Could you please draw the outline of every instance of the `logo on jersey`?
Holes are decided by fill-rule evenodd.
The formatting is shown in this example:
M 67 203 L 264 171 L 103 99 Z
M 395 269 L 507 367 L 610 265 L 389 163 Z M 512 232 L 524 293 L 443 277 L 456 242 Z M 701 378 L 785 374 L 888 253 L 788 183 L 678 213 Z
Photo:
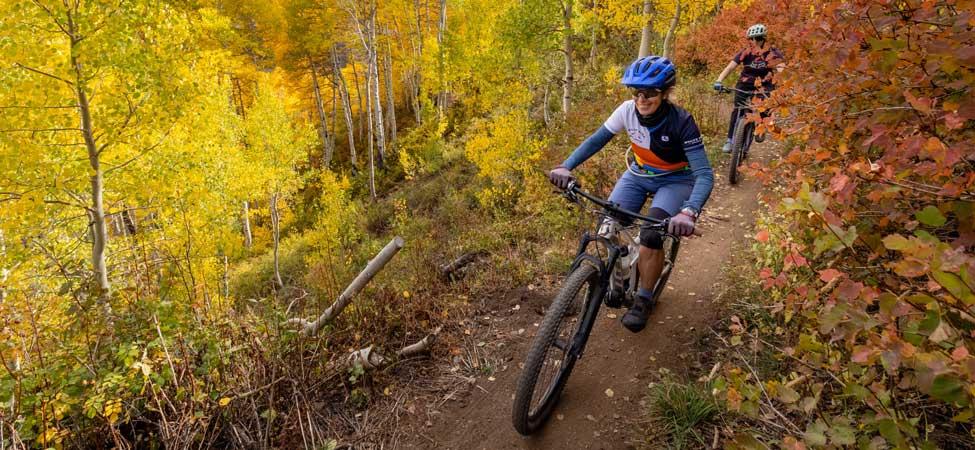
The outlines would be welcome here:
M 627 131 L 631 138 L 636 141 L 643 141 L 648 140 L 649 134 L 645 128 L 640 127 L 638 128 L 628 128 Z
M 669 136 L 665 135 L 663 135 L 660 137 L 661 141 L 665 142 L 669 142 Z
M 768 66 L 767 62 L 763 59 L 758 59 L 749 64 L 748 67 L 756 69 L 764 69 L 768 67 Z

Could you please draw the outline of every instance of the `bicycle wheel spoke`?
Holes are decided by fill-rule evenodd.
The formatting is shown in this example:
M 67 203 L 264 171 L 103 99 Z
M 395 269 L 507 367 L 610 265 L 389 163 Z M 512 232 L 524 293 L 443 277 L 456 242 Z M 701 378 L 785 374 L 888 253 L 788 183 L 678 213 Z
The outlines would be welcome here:
M 586 300 L 589 296 L 590 285 L 586 284 L 571 301 L 571 305 L 563 314 L 556 330 L 551 344 L 546 352 L 531 400 L 529 411 L 530 415 L 538 414 L 545 405 L 552 392 L 559 377 L 567 361 L 572 338 L 577 332 L 581 322 L 579 318 L 585 307 Z M 577 313 L 570 316 L 570 312 Z

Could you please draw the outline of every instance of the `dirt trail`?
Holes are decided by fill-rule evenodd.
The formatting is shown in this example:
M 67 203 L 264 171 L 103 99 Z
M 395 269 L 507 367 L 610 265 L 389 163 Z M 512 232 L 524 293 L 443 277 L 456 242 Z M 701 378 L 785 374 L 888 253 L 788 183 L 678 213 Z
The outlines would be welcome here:
M 629 422 L 644 410 L 643 402 L 651 376 L 663 367 L 681 375 L 696 358 L 694 344 L 716 318 L 717 308 L 714 303 L 722 291 L 722 274 L 736 244 L 744 242 L 751 230 L 761 183 L 749 178 L 733 188 L 728 186 L 725 165 L 715 168 L 719 178 L 706 209 L 713 219 L 702 221 L 702 237 L 684 241 L 670 285 L 651 317 L 647 329 L 635 335 L 620 326 L 619 319 L 625 311 L 603 307 L 582 359 L 578 363 L 551 418 L 542 431 L 531 437 L 522 437 L 511 426 L 510 412 L 519 368 L 536 327 L 530 323 L 542 321 L 532 307 L 514 312 L 518 316 L 528 316 L 528 329 L 519 335 L 518 328 L 526 326 L 522 320 L 505 320 L 494 324 L 498 336 L 511 336 L 506 345 L 508 358 L 492 377 L 478 377 L 468 396 L 454 402 L 446 402 L 429 412 L 430 419 L 415 429 L 415 440 L 397 443 L 396 448 L 478 449 L 622 449 L 634 447 L 626 441 L 632 437 Z M 775 144 L 755 145 L 749 161 L 767 160 Z M 543 291 L 544 298 L 549 299 L 555 293 Z

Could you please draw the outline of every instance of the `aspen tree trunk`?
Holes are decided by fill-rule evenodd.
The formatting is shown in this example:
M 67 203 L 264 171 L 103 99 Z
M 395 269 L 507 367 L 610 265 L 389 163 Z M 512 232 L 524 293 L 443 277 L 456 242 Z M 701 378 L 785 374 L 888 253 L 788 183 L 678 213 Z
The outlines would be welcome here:
M 546 83 L 544 91 L 543 102 L 543 120 L 546 127 L 550 125 L 551 120 L 549 108 L 550 87 L 548 83 Z
M 371 84 L 367 84 L 367 97 L 366 102 L 369 109 L 369 114 L 367 114 L 369 139 L 368 142 L 369 164 L 369 185 L 371 198 L 375 200 L 377 196 L 376 194 L 375 181 L 375 161 L 374 152 L 373 119 L 371 101 L 372 103 L 372 94 L 370 96 Z
M 279 193 L 275 191 L 270 198 L 270 213 L 272 225 L 273 251 L 274 281 L 276 286 L 280 289 L 284 287 L 280 273 L 279 260 L 280 223 L 280 217 L 277 205 L 278 205 Z
M 5 286 L 6 286 L 6 282 L 11 270 L 5 267 L 0 267 L 0 305 L 2 305 L 6 299 L 7 293 Z M 6 254 L 6 249 L 4 237 L 2 228 L 0 231 L 0 258 L 5 258 Z
M 250 248 L 253 244 L 253 238 L 249 218 L 249 202 L 244 200 L 243 205 L 242 218 L 244 238 L 245 238 L 245 247 Z
M 333 48 L 333 73 L 337 83 L 341 89 L 340 93 L 347 129 L 350 153 L 350 163 L 354 174 L 357 169 L 357 159 L 354 134 L 355 132 L 350 98 L 346 82 L 338 65 L 337 57 Z
M 395 108 L 395 97 L 393 87 L 392 56 L 391 47 L 387 39 L 386 52 L 384 59 L 384 67 L 387 103 L 386 112 L 387 114 L 386 121 L 389 131 L 389 146 L 391 150 L 395 147 L 395 142 L 397 138 L 397 130 Z
M 676 6 L 675 13 L 671 21 L 671 23 L 663 44 L 663 56 L 667 58 L 673 58 L 673 53 L 672 48 L 675 44 L 675 33 L 679 22 L 682 9 L 682 1 L 676 0 Z
M 369 24 L 367 29 L 368 35 L 368 52 L 370 56 L 370 63 L 369 61 L 372 88 L 373 104 L 373 108 L 375 115 L 375 130 L 377 149 L 377 165 L 380 169 L 384 168 L 386 140 L 384 127 L 382 103 L 380 94 L 378 56 L 378 45 L 376 37 L 376 6 L 372 5 L 370 13 Z
M 419 69 L 419 62 L 422 61 L 423 49 L 423 36 L 422 21 L 419 0 L 413 0 L 415 19 L 415 36 L 411 38 L 411 42 L 414 48 L 414 58 L 412 70 L 412 74 L 410 75 L 412 104 L 416 122 L 418 125 L 422 123 L 422 105 L 420 101 L 421 77 L 421 73 Z
M 237 111 L 241 118 L 245 118 L 245 111 L 243 97 L 242 87 L 238 78 L 234 77 L 233 80 L 234 87 L 233 92 L 235 103 L 235 107 Z
M 591 68 L 596 58 L 597 54 L 597 30 L 595 24 L 591 33 L 591 45 L 589 59 L 589 67 Z
M 643 5 L 642 13 L 646 21 L 642 30 L 640 47 L 638 54 L 638 58 L 642 58 L 649 55 L 650 49 L 652 26 L 651 14 L 652 10 L 652 0 L 644 0 Z
M 357 98 L 359 105 L 358 116 L 359 114 L 359 120 L 357 123 L 357 136 L 361 142 L 363 135 L 363 126 L 362 116 L 364 113 L 371 114 L 371 112 L 366 110 L 363 103 L 364 101 L 360 85 L 356 67 L 356 63 L 351 63 L 355 88 L 356 88 Z
M 333 149 L 331 143 L 331 138 L 329 135 L 325 111 L 319 83 L 317 71 L 314 64 L 310 64 L 316 108 L 319 120 L 319 134 L 322 141 L 322 146 L 323 153 L 322 166 L 328 168 L 333 155 Z
M 563 49 L 565 60 L 565 75 L 564 79 L 562 109 L 563 113 L 567 115 L 570 109 L 571 103 L 571 97 L 573 89 L 573 64 L 572 60 L 573 52 L 571 38 L 572 33 L 571 24 L 573 5 L 573 0 L 564 0 L 562 4 L 563 10 Z
M 87 77 L 82 74 L 82 66 L 75 51 L 80 39 L 74 37 L 75 31 L 71 28 L 71 61 L 75 74 L 75 86 L 81 123 L 81 130 L 91 170 L 90 180 L 92 201 L 91 207 L 88 211 L 92 241 L 92 250 L 91 259 L 98 286 L 98 297 L 104 304 L 108 312 L 110 312 L 107 301 L 111 294 L 111 287 L 108 276 L 106 262 L 106 249 L 108 241 L 108 236 L 103 198 L 104 192 L 104 176 L 100 158 L 101 151 L 98 147 L 95 140 L 86 83 Z M 73 27 L 73 22 L 69 21 L 69 26 Z
M 331 133 L 333 156 L 335 151 L 336 147 L 335 139 L 337 134 L 337 112 L 339 100 L 338 99 L 338 89 L 336 88 L 337 84 L 333 77 L 332 84 L 332 95 L 331 104 L 332 108 L 331 117 Z
M 438 116 L 443 117 L 447 98 L 446 75 L 444 42 L 447 20 L 446 0 L 440 0 L 440 17 L 438 23 L 437 41 L 438 45 L 438 71 L 440 91 L 438 94 Z
M 417 78 L 417 74 L 415 69 L 411 69 L 410 73 L 404 75 L 404 81 L 408 88 L 407 94 L 410 106 L 414 114 L 414 119 L 417 125 L 422 124 L 422 118 L 419 100 Z

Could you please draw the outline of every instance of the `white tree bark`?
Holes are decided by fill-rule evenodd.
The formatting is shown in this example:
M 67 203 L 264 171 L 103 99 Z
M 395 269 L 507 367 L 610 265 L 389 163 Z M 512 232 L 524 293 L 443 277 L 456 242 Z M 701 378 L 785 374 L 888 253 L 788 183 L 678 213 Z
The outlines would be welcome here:
M 550 127 L 551 117 L 549 109 L 550 87 L 548 83 L 546 83 L 545 86 L 543 98 L 543 103 L 542 107 L 543 111 L 543 120 L 546 127 Z
M 420 61 L 422 61 L 423 49 L 423 39 L 422 20 L 419 0 L 413 1 L 415 19 L 413 36 L 411 36 L 411 42 L 414 52 L 414 57 L 411 72 L 407 77 L 409 81 L 411 102 L 416 122 L 418 125 L 422 123 L 422 106 L 420 99 L 421 73 L 419 69 Z
M 5 300 L 7 295 L 6 286 L 6 282 L 12 269 L 0 266 L 0 305 L 2 305 Z M 0 258 L 6 258 L 6 244 L 4 238 L 3 231 L 4 230 L 0 229 Z
M 273 256 L 274 280 L 276 287 L 280 289 L 284 287 L 282 279 L 280 274 L 279 257 L 280 229 L 280 216 L 278 208 L 279 193 L 275 192 L 270 197 L 270 216 L 272 224 Z
M 448 95 L 446 81 L 446 58 L 444 46 L 445 40 L 445 35 L 447 23 L 447 15 L 446 0 L 440 0 L 440 14 L 438 24 L 437 38 L 438 48 L 438 71 L 440 91 L 438 94 L 438 99 L 437 103 L 438 109 L 438 116 L 443 117 Z
M 651 36 L 652 30 L 652 19 L 651 15 L 652 9 L 652 0 L 644 0 L 642 12 L 643 17 L 646 21 L 642 30 L 640 47 L 638 53 L 638 58 L 642 58 L 648 56 L 650 51 Z
M 675 35 L 679 22 L 682 10 L 682 1 L 676 0 L 676 6 L 675 13 L 671 21 L 671 23 L 665 38 L 663 45 L 663 56 L 667 58 L 673 59 L 673 48 L 675 44 Z
M 72 36 L 71 49 L 71 60 L 75 73 L 75 90 L 77 97 L 83 138 L 87 152 L 88 160 L 92 171 L 90 179 L 92 203 L 88 212 L 92 239 L 92 249 L 91 260 L 99 291 L 98 296 L 107 306 L 107 301 L 111 294 L 111 290 L 106 263 L 106 253 L 108 241 L 104 202 L 104 175 L 100 163 L 101 149 L 97 145 L 95 140 L 86 83 L 87 78 L 82 72 L 81 63 L 74 52 L 80 40 Z
M 249 204 L 248 200 L 243 202 L 242 219 L 242 223 L 245 242 L 245 247 L 250 248 L 253 244 L 253 237 L 250 224 L 249 217 Z
M 395 108 L 395 98 L 393 86 L 392 55 L 391 46 L 387 40 L 385 56 L 383 60 L 387 102 L 386 105 L 386 122 L 389 132 L 389 146 L 391 150 L 395 147 L 395 142 L 397 138 L 397 132 Z
M 333 145 L 329 134 L 324 105 L 318 80 L 318 74 L 314 64 L 310 62 L 310 65 L 316 108 L 319 120 L 319 133 L 322 143 L 323 158 L 322 163 L 323 167 L 328 168 L 333 155 Z
M 366 105 L 368 109 L 367 119 L 368 131 L 369 177 L 370 196 L 374 201 L 377 197 L 375 182 L 375 158 L 374 145 L 372 105 L 371 83 L 367 83 L 366 90 Z
M 364 106 L 364 97 L 362 93 L 361 85 L 359 79 L 356 64 L 352 63 L 351 66 L 353 75 L 354 85 L 356 89 L 357 98 L 359 105 L 358 116 L 359 114 L 359 120 L 357 123 L 357 136 L 361 142 L 364 133 L 362 115 L 364 114 L 368 115 L 371 114 L 371 110 L 367 110 L 366 106 Z M 365 99 L 367 102 L 368 98 Z
M 375 116 L 375 126 L 378 160 L 378 167 L 382 168 L 385 167 L 385 156 L 386 140 L 382 104 L 380 92 L 378 56 L 378 46 L 376 28 L 376 6 L 372 4 L 371 8 L 368 28 L 369 38 L 370 69 L 372 77 L 373 95 L 373 104 Z
M 336 300 L 314 321 L 310 321 L 303 319 L 291 319 L 287 323 L 298 324 L 302 326 L 301 334 L 306 336 L 315 334 L 328 323 L 338 317 L 353 299 L 371 280 L 403 247 L 405 243 L 402 237 L 396 236 L 376 255 L 346 288 Z
M 573 0 L 562 0 L 563 18 L 563 48 L 565 67 L 563 90 L 562 110 L 564 115 L 567 115 L 571 106 L 571 98 L 573 90 L 573 64 L 572 59 L 573 55 L 572 40 L 571 42 L 572 32 L 571 24 L 573 8 Z
M 397 359 L 406 358 L 428 352 L 436 340 L 442 328 L 439 327 L 422 339 L 413 344 L 407 345 L 396 352 L 396 358 L 390 358 L 385 356 L 379 352 L 371 345 L 351 353 L 342 361 L 331 368 L 334 370 L 339 370 L 346 369 L 350 367 L 359 366 L 366 370 L 374 370 L 379 369 Z
M 597 25 L 593 24 L 593 28 L 591 32 L 591 36 L 590 38 L 591 44 L 588 65 L 591 68 L 595 62 L 597 54 Z
M 341 69 L 338 65 L 338 60 L 334 46 L 332 53 L 333 65 L 333 76 L 336 81 L 337 86 L 340 90 L 340 95 L 346 124 L 349 143 L 350 155 L 350 162 L 354 173 L 357 167 L 357 158 L 355 144 L 355 132 L 350 98 L 348 89 L 343 75 Z
M 378 158 L 373 157 L 373 152 L 370 152 L 371 166 L 376 165 L 371 161 L 376 160 L 380 168 L 384 167 L 385 147 L 385 135 L 384 131 L 382 107 L 379 84 L 378 52 L 376 34 L 376 20 L 377 6 L 372 0 L 366 4 L 367 10 L 363 19 L 356 1 L 349 1 L 347 8 L 360 41 L 365 52 L 365 57 L 367 68 L 366 78 L 367 96 L 367 112 L 370 116 L 369 128 L 370 144 L 375 137 L 375 143 L 378 153 Z M 370 168 L 371 178 L 374 177 L 374 168 Z

